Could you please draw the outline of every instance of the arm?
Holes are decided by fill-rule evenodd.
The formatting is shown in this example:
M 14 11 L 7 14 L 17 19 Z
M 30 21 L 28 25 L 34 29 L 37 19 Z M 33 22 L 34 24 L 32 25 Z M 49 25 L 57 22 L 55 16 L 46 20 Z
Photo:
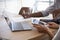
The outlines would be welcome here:
M 43 16 L 42 12 L 38 12 L 30 14 L 30 17 L 43 17 Z
M 29 14 L 20 14 L 25 18 L 36 17 L 44 17 L 49 15 L 50 14 L 46 11 L 41 11 L 43 12 L 37 12 Z
M 19 14 L 21 15 L 25 18 L 36 17 L 43 17 L 43 16 L 42 12 L 35 12 L 37 13 L 25 14 Z
M 54 36 L 54 35 L 49 29 L 47 30 L 46 31 L 46 32 L 50 37 L 51 40 Z

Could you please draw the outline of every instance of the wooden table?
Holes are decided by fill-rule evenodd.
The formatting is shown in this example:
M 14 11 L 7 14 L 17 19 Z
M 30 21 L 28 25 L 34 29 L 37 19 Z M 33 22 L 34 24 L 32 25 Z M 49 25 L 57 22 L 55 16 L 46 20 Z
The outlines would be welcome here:
M 3 39 L 4 38 L 11 40 L 28 40 L 30 39 L 33 40 L 31 39 L 36 40 L 38 39 L 33 39 L 38 37 L 39 39 L 37 40 L 40 40 L 40 37 L 42 37 L 47 34 L 41 33 L 40 33 L 36 30 L 26 31 L 22 31 L 16 32 L 12 32 L 6 22 L 5 19 L 1 19 L 0 22 L 0 35 Z M 54 30 L 50 29 L 53 31 L 56 31 Z

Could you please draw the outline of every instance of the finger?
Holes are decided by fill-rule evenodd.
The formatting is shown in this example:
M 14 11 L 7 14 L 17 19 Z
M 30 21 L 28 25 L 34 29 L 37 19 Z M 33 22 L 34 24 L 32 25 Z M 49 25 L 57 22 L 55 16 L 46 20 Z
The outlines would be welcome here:
M 57 23 L 54 22 L 48 22 L 49 25 L 53 25 Z

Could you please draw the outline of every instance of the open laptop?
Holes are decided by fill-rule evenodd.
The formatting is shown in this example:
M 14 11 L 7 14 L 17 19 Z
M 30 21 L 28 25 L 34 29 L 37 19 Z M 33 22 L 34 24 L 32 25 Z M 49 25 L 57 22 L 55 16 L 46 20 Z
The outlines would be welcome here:
M 9 26 L 12 32 L 13 31 L 17 31 L 28 30 L 32 30 L 32 26 L 33 26 L 31 22 L 31 20 L 27 19 L 23 19 L 25 20 L 21 20 L 16 22 L 10 22 Z
M 8 21 L 7 19 L 7 24 L 8 24 L 11 30 L 11 31 L 15 31 L 28 30 L 32 30 L 32 26 L 33 26 L 31 22 L 31 19 L 25 19 L 20 15 L 12 15 L 14 16 L 9 16 L 7 17 Z

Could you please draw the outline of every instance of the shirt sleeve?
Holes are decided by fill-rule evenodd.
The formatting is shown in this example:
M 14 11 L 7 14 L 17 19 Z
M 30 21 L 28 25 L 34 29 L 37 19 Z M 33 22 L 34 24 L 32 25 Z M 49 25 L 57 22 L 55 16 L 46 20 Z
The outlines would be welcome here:
M 55 6 L 53 5 L 49 6 L 45 11 L 42 11 L 43 16 L 48 16 L 50 12 L 52 12 L 54 10 Z
M 42 11 L 42 15 L 44 16 L 48 16 L 50 14 L 46 11 Z

